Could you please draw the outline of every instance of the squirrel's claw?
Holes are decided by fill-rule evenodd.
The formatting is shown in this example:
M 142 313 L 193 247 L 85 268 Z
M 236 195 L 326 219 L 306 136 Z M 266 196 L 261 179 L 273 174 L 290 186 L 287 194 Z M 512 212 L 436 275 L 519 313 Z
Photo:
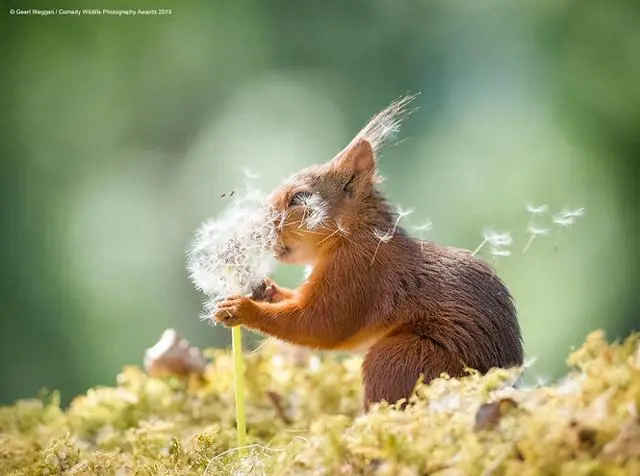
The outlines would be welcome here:
M 234 327 L 241 324 L 244 319 L 246 319 L 253 310 L 254 304 L 249 298 L 241 296 L 234 296 L 226 299 L 218 304 L 214 317 L 215 321 L 222 324 L 227 327 Z
M 266 278 L 262 281 L 252 289 L 251 299 L 255 301 L 270 302 L 274 302 L 274 299 L 278 291 L 276 284 L 271 280 Z

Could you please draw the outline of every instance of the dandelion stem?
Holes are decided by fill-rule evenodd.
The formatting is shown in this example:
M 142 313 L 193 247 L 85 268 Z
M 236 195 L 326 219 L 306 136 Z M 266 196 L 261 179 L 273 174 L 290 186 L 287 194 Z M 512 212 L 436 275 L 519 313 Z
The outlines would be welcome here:
M 232 343 L 234 367 L 235 404 L 236 408 L 237 440 L 239 448 L 245 447 L 247 443 L 246 434 L 245 400 L 244 387 L 244 367 L 242 347 L 242 335 L 240 325 L 232 328 Z M 246 449 L 240 449 L 241 454 L 245 453 Z
M 335 234 L 340 232 L 340 230 L 339 228 L 337 229 L 325 237 L 317 243 L 318 245 L 322 243 L 331 237 L 335 235 Z
M 531 234 L 531 235 L 522 252 L 522 254 L 525 254 L 528 250 L 532 244 L 537 235 L 535 234 Z
M 298 228 L 300 228 L 302 227 L 304 223 L 306 218 L 307 207 L 306 204 L 303 208 L 303 212 L 301 220 L 300 220 Z
M 377 246 L 374 252 L 374 254 L 371 261 L 370 265 L 373 265 L 378 251 L 380 247 L 383 240 L 381 239 L 379 239 Z
M 487 242 L 488 240 L 489 239 L 485 238 L 484 239 L 476 249 L 472 252 L 471 256 L 475 256 L 483 247 Z
M 242 448 L 247 445 L 246 434 L 245 397 L 244 386 L 244 368 L 241 327 L 236 325 L 232 330 L 232 351 L 234 367 L 234 382 L 236 415 L 237 437 L 238 446 Z M 235 278 L 231 266 L 227 266 L 226 271 L 230 282 L 237 291 L 238 294 L 242 294 L 242 288 Z M 241 456 L 245 456 L 246 450 L 241 448 L 239 451 Z

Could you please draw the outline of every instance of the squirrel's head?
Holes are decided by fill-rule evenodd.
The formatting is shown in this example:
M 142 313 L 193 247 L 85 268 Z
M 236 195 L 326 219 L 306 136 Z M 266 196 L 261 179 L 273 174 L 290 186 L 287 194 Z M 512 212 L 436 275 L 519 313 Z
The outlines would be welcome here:
M 366 139 L 360 139 L 354 144 L 348 147 L 328 163 L 304 169 L 291 177 L 271 194 L 271 206 L 275 212 L 278 238 L 275 251 L 276 257 L 283 262 L 303 264 L 313 264 L 319 250 L 333 243 L 338 239 L 348 237 L 349 229 L 362 202 L 370 195 L 376 181 L 374 149 Z
M 407 112 L 406 107 L 415 97 L 410 95 L 395 102 L 374 117 L 349 145 L 327 163 L 307 168 L 293 175 L 270 195 L 270 205 L 274 212 L 278 237 L 274 252 L 279 261 L 301 264 L 314 264 L 319 253 L 342 240 L 348 240 L 352 227 L 356 227 L 363 213 L 370 204 L 372 193 L 380 179 L 376 172 L 376 151 L 382 143 L 398 130 L 403 114 Z

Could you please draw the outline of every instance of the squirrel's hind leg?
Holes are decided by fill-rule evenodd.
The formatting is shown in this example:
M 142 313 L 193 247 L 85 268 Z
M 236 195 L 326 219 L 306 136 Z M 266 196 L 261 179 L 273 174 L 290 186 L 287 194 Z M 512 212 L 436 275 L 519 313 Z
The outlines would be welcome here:
M 395 332 L 378 341 L 369 351 L 363 363 L 362 371 L 363 375 L 365 399 L 365 411 L 367 411 L 372 403 L 383 401 L 394 403 L 401 399 L 409 397 L 422 374 L 426 383 L 439 376 L 444 372 L 453 377 L 464 375 L 464 366 L 459 357 L 431 339 L 422 337 L 408 330 L 404 330 L 399 332 Z

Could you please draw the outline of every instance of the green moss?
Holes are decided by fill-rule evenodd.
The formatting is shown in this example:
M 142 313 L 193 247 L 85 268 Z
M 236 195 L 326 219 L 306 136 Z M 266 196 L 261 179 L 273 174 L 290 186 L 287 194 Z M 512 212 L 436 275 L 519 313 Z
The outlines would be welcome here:
M 634 334 L 621 344 L 608 345 L 601 332 L 595 332 L 567 360 L 572 369 L 567 378 L 555 385 L 516 389 L 512 386 L 520 371 L 495 370 L 484 376 L 473 374 L 463 379 L 442 378 L 417 388 L 410 405 L 404 412 L 386 404 L 379 405 L 366 415 L 361 414 L 360 358 L 313 357 L 302 363 L 291 362 L 268 347 L 247 356 L 247 410 L 250 450 L 242 457 L 234 446 L 235 440 L 231 353 L 211 350 L 212 361 L 203 379 L 153 379 L 134 367 L 124 369 L 115 388 L 95 388 L 76 398 L 64 412 L 55 393 L 0 408 L 0 474 L 17 475 L 48 474 L 107 474 L 172 475 L 221 474 L 415 475 L 419 474 L 458 475 L 494 474 L 522 476 L 543 474 L 578 475 L 640 474 L 640 334 Z

